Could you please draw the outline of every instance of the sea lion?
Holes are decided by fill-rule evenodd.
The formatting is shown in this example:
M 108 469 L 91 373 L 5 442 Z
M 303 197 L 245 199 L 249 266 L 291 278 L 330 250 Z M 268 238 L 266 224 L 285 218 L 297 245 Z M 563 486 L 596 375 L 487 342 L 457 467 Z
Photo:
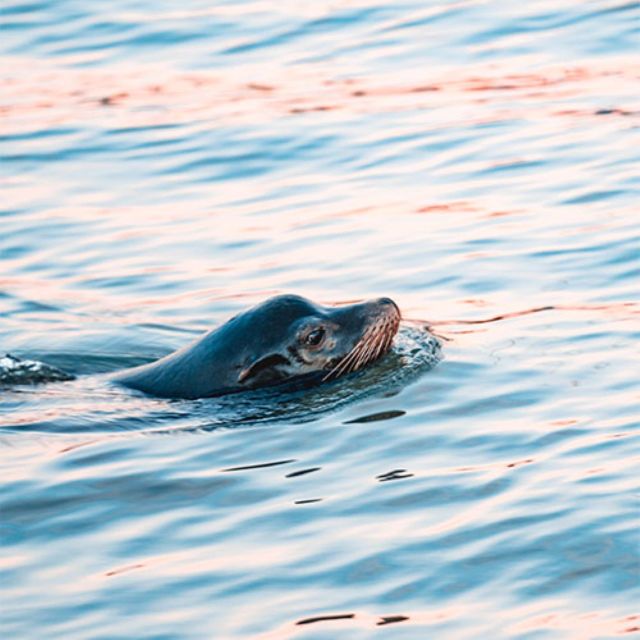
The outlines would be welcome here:
M 218 328 L 207 333 L 193 343 L 154 362 L 115 374 L 111 379 L 119 384 L 159 397 L 194 399 L 220 395 L 308 378 L 325 381 L 356 370 L 378 358 L 388 350 L 399 327 L 401 311 L 390 298 L 381 298 L 357 304 L 332 307 L 322 306 L 297 295 L 281 295 L 272 298 L 232 318 Z

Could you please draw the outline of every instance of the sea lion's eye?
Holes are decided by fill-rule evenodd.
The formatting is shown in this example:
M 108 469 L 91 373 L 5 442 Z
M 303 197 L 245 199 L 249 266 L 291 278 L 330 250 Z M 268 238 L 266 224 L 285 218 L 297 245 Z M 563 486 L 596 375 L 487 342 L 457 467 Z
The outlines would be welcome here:
M 312 346 L 317 346 L 321 343 L 324 338 L 325 334 L 325 330 L 322 328 L 312 330 L 304 339 L 305 344 Z

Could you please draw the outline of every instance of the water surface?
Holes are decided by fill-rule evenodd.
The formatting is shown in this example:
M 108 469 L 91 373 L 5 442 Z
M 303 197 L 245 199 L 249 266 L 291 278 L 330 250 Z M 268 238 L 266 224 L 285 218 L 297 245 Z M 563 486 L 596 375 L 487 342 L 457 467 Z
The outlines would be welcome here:
M 608 638 L 632 635 L 640 629 L 638 470 L 639 338 L 638 126 L 640 113 L 637 49 L 640 10 L 635 2 L 380 2 L 361 0 L 320 3 L 209 2 L 95 3 L 7 0 L 2 13 L 0 276 L 0 350 L 50 363 L 78 375 L 78 381 L 0 391 L 2 637 L 12 638 L 507 638 Z M 247 403 L 266 420 L 238 420 L 243 403 L 173 402 L 128 394 L 103 386 L 100 375 L 166 354 L 252 304 L 286 291 L 327 303 L 391 295 L 406 316 L 405 339 L 426 322 L 443 338 L 445 359 L 434 368 L 413 366 L 424 351 L 406 352 L 405 368 L 384 361 L 358 379 L 285 402 Z

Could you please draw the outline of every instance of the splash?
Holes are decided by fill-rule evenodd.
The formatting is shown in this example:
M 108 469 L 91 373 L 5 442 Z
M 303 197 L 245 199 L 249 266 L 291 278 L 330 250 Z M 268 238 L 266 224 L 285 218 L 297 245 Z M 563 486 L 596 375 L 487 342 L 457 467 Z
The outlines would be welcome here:
M 37 361 L 18 358 L 7 353 L 4 357 L 0 358 L 0 385 L 29 385 L 50 382 L 65 381 L 74 380 L 73 376 L 53 366 Z

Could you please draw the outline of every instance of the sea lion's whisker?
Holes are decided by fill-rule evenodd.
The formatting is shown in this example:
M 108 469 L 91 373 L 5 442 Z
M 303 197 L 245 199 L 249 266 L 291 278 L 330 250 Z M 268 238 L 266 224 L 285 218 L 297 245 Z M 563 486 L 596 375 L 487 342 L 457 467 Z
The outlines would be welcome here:
M 384 334 L 383 327 L 379 327 L 374 339 L 371 344 L 369 349 L 367 350 L 365 362 L 375 359 L 377 351 Z
M 375 356 L 377 358 L 387 351 L 390 347 L 392 343 L 393 337 L 397 330 L 398 323 L 390 319 L 385 325 L 383 334 Z
M 371 339 L 376 327 L 367 329 L 363 335 L 353 348 L 337 366 L 330 374 L 336 377 L 355 370 L 355 366 L 360 359 Z
M 388 320 L 385 320 L 379 327 L 374 340 L 367 354 L 367 362 L 375 360 L 380 354 L 386 342 L 386 338 L 388 334 Z
M 390 344 L 388 337 L 388 333 L 385 333 L 382 337 L 379 343 L 376 351 L 375 358 L 379 357 L 389 348 Z
M 363 360 L 366 359 L 374 333 L 372 330 L 367 337 L 360 342 L 360 347 L 358 351 L 357 357 L 352 360 L 349 366 L 351 371 L 355 371 L 359 369 Z
M 374 354 L 372 359 L 377 359 L 381 354 L 385 346 L 385 341 L 383 338 L 376 346 Z
M 349 362 L 357 356 L 358 350 L 361 344 L 361 340 L 356 343 L 356 344 L 348 354 L 341 359 L 336 366 L 329 371 L 323 378 L 323 381 L 329 379 L 334 376 L 337 377 L 342 374 L 343 370 L 348 366 Z
M 357 362 L 354 370 L 361 368 L 365 364 L 373 360 L 372 355 L 375 351 L 379 339 L 380 333 L 379 327 L 376 327 L 376 330 L 369 343 L 363 351 L 360 357 Z
M 361 351 L 358 358 L 353 362 L 350 368 L 352 372 L 360 369 L 363 362 L 366 361 L 368 351 L 368 347 L 364 347 Z
M 366 343 L 364 343 L 358 358 L 355 364 L 355 369 L 359 369 L 363 362 L 367 361 L 374 345 L 376 344 L 378 336 L 378 327 L 376 326 L 367 339 Z
M 339 360 L 325 375 L 322 379 L 324 381 L 338 377 L 358 370 L 375 360 L 388 350 L 399 327 L 399 317 L 394 316 L 380 318 L 372 325 L 366 329 L 361 337 L 348 353 Z
M 353 351 L 348 359 L 347 359 L 336 368 L 335 373 L 336 377 L 337 377 L 352 370 L 353 363 L 358 360 L 362 345 L 358 344 L 358 348 Z

